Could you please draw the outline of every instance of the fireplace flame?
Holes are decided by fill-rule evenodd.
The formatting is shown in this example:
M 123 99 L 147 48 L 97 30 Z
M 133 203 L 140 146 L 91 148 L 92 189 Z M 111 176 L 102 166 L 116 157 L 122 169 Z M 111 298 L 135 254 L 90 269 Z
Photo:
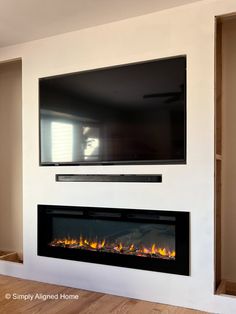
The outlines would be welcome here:
M 166 249 L 165 248 L 161 249 L 163 248 L 159 248 L 158 251 L 159 254 L 163 256 L 166 256 L 167 254 Z
M 80 236 L 79 246 L 83 246 L 84 244 L 82 236 Z
M 98 241 L 97 246 L 97 248 L 100 249 L 104 248 L 105 244 L 105 240 L 103 240 L 100 244 Z
M 110 243 L 103 239 L 102 241 L 86 239 L 81 235 L 79 239 L 73 238 L 68 237 L 60 239 L 55 239 L 48 245 L 55 247 L 62 247 L 74 249 L 82 249 L 96 251 L 106 252 L 111 253 L 115 253 L 133 255 L 145 257 L 152 257 L 168 259 L 175 259 L 176 255 L 175 250 L 171 250 L 167 248 L 158 247 L 156 243 L 153 243 L 149 248 L 141 245 L 138 247 L 133 243 L 127 245 L 127 244 L 121 242 L 117 243 Z
M 131 244 L 129 248 L 129 250 L 132 251 L 130 252 L 135 251 L 135 249 L 134 244 Z
M 115 250 L 119 252 L 122 252 L 123 248 L 123 247 L 122 243 L 120 243 L 114 247 Z
M 171 257 L 175 258 L 176 254 L 175 251 L 171 251 L 173 252 L 170 252 L 170 257 Z
M 154 254 L 156 253 L 156 249 L 155 246 L 157 245 L 153 244 L 151 249 L 151 253 Z
M 92 242 L 89 244 L 91 248 L 96 249 L 97 249 L 98 245 L 98 243 L 96 242 Z

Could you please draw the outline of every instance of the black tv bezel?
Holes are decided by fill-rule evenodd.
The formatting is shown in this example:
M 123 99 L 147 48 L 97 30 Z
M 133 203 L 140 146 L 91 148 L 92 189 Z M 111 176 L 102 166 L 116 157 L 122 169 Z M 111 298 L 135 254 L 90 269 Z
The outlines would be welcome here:
M 112 166 L 117 165 L 182 165 L 187 164 L 187 102 L 187 55 L 176 55 L 172 56 L 163 58 L 151 59 L 143 61 L 133 62 L 104 67 L 95 68 L 87 70 L 78 71 L 67 73 L 42 77 L 38 78 L 38 119 L 39 141 L 39 166 L 47 167 L 50 166 L 104 166 L 108 165 Z M 180 58 L 184 56 L 186 65 L 185 70 L 184 95 L 184 155 L 184 159 L 146 160 L 140 160 L 106 161 L 87 161 L 65 162 L 43 162 L 41 159 L 41 126 L 40 103 L 40 99 L 39 86 L 40 80 L 72 75 L 73 74 L 98 71 L 104 69 L 111 69 L 133 65 L 164 60 L 168 60 L 178 58 Z

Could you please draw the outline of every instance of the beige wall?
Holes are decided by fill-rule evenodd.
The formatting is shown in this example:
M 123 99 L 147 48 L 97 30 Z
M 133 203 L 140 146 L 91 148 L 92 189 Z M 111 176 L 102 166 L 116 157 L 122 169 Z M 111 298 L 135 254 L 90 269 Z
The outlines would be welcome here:
M 222 37 L 223 35 L 222 48 L 222 59 L 223 71 L 222 75 L 223 89 L 222 117 L 223 121 L 222 148 L 222 153 L 223 157 L 222 164 L 222 278 L 234 281 L 236 282 L 236 19 L 234 18 L 223 22 Z
M 15 250 L 22 253 L 22 168 L 22 115 L 21 111 L 22 107 L 21 82 L 21 61 L 14 61 L 0 64 L 0 172 L 1 176 L 0 187 L 0 250 Z

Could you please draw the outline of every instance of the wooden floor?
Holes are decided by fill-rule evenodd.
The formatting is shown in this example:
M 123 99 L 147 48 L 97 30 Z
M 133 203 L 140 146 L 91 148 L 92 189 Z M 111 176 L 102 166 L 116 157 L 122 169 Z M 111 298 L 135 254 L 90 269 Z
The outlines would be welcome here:
M 132 299 L 76 289 L 25 280 L 0 275 L 0 314 L 28 313 L 33 314 L 37 313 L 52 314 L 56 313 L 67 314 L 76 314 L 80 313 L 95 314 L 104 314 L 108 313 L 119 314 L 127 313 L 134 314 L 146 314 L 150 313 L 155 314 L 194 314 L 207 313 L 198 311 L 154 303 Z M 48 294 L 51 297 L 58 298 L 58 300 L 49 300 L 43 301 L 43 298 L 48 298 Z M 78 300 L 67 300 L 63 299 L 67 294 L 67 298 L 78 298 Z M 19 298 L 29 298 L 31 294 L 32 300 L 24 300 Z

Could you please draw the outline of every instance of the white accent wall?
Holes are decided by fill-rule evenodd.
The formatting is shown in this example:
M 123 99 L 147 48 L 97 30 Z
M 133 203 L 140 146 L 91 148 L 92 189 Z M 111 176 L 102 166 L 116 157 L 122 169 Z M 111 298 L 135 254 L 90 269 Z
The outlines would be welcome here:
M 22 56 L 23 76 L 23 200 L 24 265 L 20 265 L 7 262 L 0 263 L 0 273 L 14 276 L 137 298 L 164 303 L 205 310 L 217 313 L 236 313 L 236 301 L 235 297 L 214 296 L 214 289 L 214 16 L 236 11 L 236 0 L 206 0 L 201 2 L 121 21 L 5 48 L 0 49 L 0 61 Z M 97 166 L 47 167 L 39 167 L 38 90 L 38 78 L 42 77 L 140 61 L 162 58 L 177 55 L 187 55 L 187 165 Z M 190 211 L 191 220 L 190 277 L 184 276 L 101 265 L 42 257 L 37 256 L 37 207 L 39 203 L 49 204 L 94 206 Z M 77 174 L 105 174 L 110 173 L 163 174 L 163 184 L 124 183 L 63 183 L 55 182 L 55 174 L 68 172 Z

